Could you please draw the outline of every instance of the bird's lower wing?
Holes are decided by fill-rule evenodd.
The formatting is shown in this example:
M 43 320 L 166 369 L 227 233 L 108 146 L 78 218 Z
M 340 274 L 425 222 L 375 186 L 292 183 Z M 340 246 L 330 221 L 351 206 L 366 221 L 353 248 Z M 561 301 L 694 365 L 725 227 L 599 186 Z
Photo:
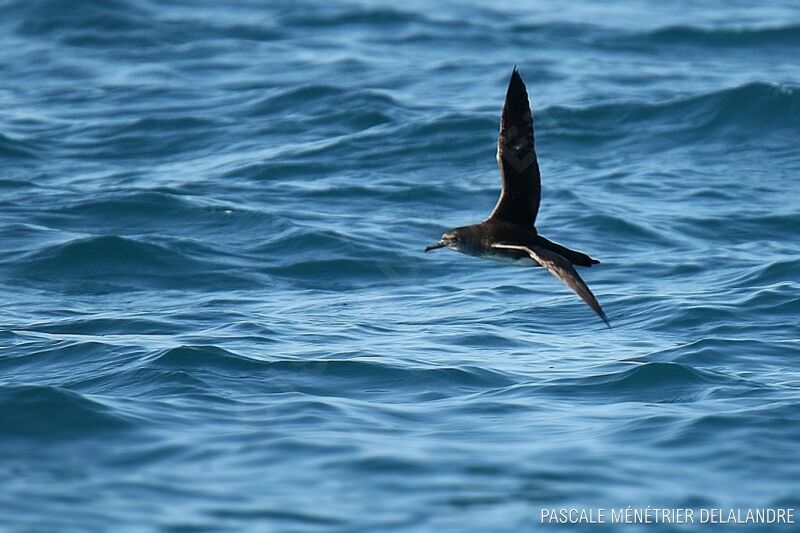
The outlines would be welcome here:
M 574 268 L 571 262 L 563 256 L 544 248 L 507 244 L 493 244 L 494 248 L 519 250 L 525 252 L 535 261 L 547 269 L 550 273 L 569 287 L 589 305 L 608 327 L 610 327 L 609 320 L 592 292 Z

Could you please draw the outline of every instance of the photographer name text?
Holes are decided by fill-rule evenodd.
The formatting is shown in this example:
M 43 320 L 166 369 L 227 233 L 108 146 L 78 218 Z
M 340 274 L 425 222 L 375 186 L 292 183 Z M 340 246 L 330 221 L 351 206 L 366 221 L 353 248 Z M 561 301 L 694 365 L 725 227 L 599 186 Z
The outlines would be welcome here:
M 688 508 L 669 508 L 651 507 L 637 508 L 631 506 L 624 508 L 541 508 L 540 524 L 696 524 L 795 524 L 794 508 L 702 508 L 698 509 Z

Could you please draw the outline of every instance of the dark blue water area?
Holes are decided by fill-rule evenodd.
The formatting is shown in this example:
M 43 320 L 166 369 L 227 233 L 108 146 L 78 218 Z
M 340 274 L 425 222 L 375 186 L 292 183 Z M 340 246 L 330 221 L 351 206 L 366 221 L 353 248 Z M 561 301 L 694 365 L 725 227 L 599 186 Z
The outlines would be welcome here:
M 0 2 L 0 282 L 2 286 L 0 349 L 0 524 L 11 531 L 517 531 L 574 528 L 539 524 L 542 507 L 800 507 L 800 6 L 795 2 L 617 0 L 613 2 L 434 3 L 373 1 L 207 2 L 28 0 Z M 582 273 L 611 318 L 608 330 L 577 297 L 542 269 L 525 269 L 447 252 L 422 253 L 444 230 L 485 218 L 499 193 L 495 143 L 506 82 L 515 64 L 528 84 L 544 184 L 538 231 L 602 261 Z M 656 527 L 663 531 L 708 530 L 697 525 Z

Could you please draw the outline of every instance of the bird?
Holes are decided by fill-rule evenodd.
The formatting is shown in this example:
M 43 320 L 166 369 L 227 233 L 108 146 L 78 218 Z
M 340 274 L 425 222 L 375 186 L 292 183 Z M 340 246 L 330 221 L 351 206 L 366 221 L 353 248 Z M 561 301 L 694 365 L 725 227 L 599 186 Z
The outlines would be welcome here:
M 576 270 L 574 266 L 589 267 L 600 262 L 586 254 L 551 241 L 540 235 L 535 226 L 541 198 L 541 177 L 534 144 L 533 122 L 526 86 L 516 66 L 511 73 L 501 116 L 497 150 L 497 159 L 502 181 L 500 196 L 491 214 L 481 223 L 455 228 L 443 234 L 439 241 L 426 247 L 425 252 L 443 248 L 482 258 L 509 263 L 519 266 L 542 266 L 571 289 L 600 317 L 607 327 L 611 327 L 608 317 L 592 292 Z

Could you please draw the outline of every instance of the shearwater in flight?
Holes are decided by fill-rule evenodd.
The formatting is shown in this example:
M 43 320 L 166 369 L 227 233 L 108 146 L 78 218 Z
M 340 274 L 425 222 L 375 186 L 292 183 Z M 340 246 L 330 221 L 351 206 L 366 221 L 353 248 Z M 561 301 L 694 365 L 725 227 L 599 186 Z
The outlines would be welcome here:
M 535 151 L 532 119 L 526 87 L 516 67 L 511 74 L 501 118 L 497 155 L 502 181 L 502 187 L 500 197 L 494 209 L 487 219 L 478 224 L 456 228 L 445 233 L 438 242 L 425 248 L 426 252 L 444 247 L 474 256 L 511 263 L 521 266 L 543 266 L 554 276 L 563 282 L 582 298 L 610 328 L 607 316 L 591 291 L 575 269 L 574 265 L 589 267 L 600 262 L 583 253 L 575 251 L 553 242 L 539 235 L 534 225 L 539 207 L 541 190 L 540 173 Z

